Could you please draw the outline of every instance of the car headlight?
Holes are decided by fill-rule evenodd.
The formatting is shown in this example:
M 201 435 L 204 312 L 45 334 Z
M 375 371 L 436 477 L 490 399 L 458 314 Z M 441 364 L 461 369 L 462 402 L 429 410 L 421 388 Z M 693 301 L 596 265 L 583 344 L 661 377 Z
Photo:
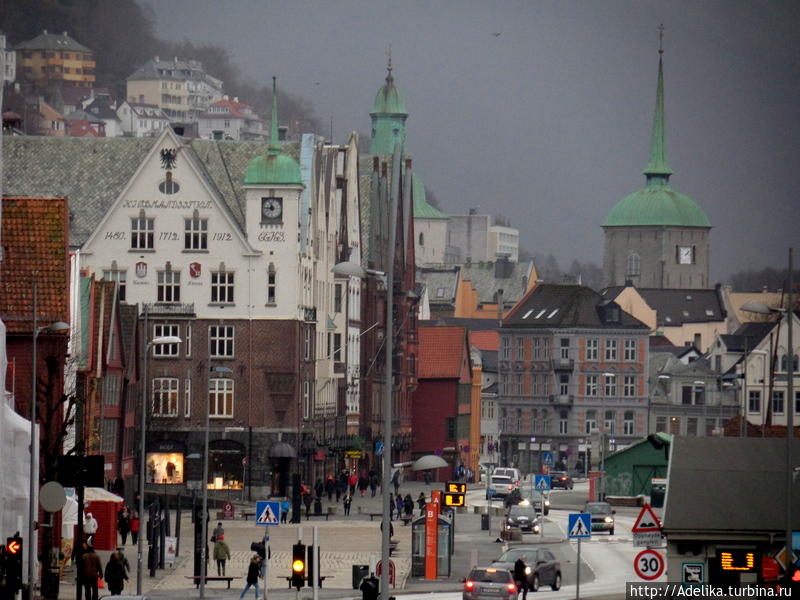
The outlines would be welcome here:
M 548 506 L 549 508 L 550 504 L 549 500 L 545 500 L 544 504 L 547 508 Z
M 529 575 L 531 572 L 531 570 L 529 566 L 526 566 L 525 571 L 526 575 Z
M 613 518 L 611 517 L 605 517 L 604 521 L 607 523 L 611 523 L 613 522 Z

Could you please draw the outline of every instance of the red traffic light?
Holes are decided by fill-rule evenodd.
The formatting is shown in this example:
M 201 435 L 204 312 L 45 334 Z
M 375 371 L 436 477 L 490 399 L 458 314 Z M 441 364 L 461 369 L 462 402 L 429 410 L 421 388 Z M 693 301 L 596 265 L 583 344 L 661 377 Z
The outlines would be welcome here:
M 6 548 L 7 554 L 16 554 L 21 553 L 22 547 L 20 542 L 12 539 L 8 541 Z

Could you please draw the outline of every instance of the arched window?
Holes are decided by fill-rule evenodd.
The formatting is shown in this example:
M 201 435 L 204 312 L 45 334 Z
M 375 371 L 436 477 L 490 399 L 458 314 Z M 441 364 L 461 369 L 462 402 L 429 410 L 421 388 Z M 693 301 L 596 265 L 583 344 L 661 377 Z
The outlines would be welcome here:
M 419 235 L 419 244 L 420 246 L 424 246 L 424 233 L 420 232 Z
M 628 255 L 627 266 L 627 276 L 640 276 L 640 256 L 636 253 L 632 253 Z
M 785 354 L 781 356 L 780 365 L 780 369 L 778 369 L 782 372 L 786 372 L 787 371 L 788 363 L 788 356 L 789 355 Z

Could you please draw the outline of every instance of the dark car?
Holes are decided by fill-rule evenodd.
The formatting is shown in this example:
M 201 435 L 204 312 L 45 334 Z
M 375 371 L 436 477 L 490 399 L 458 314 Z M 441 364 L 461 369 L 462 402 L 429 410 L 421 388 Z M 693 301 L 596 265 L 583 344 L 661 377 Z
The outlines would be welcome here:
M 591 527 L 592 531 L 608 531 L 609 535 L 614 535 L 615 527 L 615 512 L 609 503 L 605 502 L 587 502 L 585 506 L 584 512 L 591 514 Z
M 462 600 L 478 600 L 491 599 L 516 600 L 518 591 L 512 575 L 508 570 L 489 567 L 474 567 L 465 579 Z
M 516 546 L 503 553 L 497 560 L 492 563 L 491 567 L 506 569 L 513 573 L 515 561 L 521 557 L 528 569 L 528 583 L 530 591 L 538 591 L 540 585 L 550 585 L 554 591 L 560 589 L 562 581 L 562 576 L 560 563 L 548 549 L 532 546 Z
M 573 489 L 574 483 L 571 477 L 564 471 L 550 471 L 551 483 L 551 488 L 553 489 L 560 488 L 564 489 L 569 490 Z
M 535 533 L 539 533 L 540 529 L 538 514 L 534 507 L 528 504 L 518 504 L 509 508 L 506 517 L 506 528 L 518 528 L 522 531 L 529 531 Z

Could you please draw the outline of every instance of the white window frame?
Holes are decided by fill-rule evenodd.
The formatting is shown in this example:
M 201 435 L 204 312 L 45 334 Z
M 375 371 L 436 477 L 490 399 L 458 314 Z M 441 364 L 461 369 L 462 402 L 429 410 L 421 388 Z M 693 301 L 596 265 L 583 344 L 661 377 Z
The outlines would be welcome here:
M 232 419 L 234 415 L 234 380 L 230 378 L 210 378 L 208 383 L 209 387 L 209 417 L 214 418 L 228 418 Z M 231 409 L 226 412 L 226 408 Z
M 605 354 L 604 352 L 605 361 L 617 361 L 617 348 L 618 344 L 616 339 L 606 339 L 605 342 Z
M 212 271 L 211 276 L 211 304 L 234 304 L 235 280 L 235 275 L 233 271 Z
M 634 397 L 636 388 L 636 376 L 625 375 L 623 378 L 623 397 Z
M 610 409 L 606 409 L 604 416 L 604 433 L 609 434 L 615 434 L 616 416 L 616 411 Z
M 625 362 L 633 362 L 637 360 L 637 340 L 628 338 L 624 340 L 624 352 L 623 356 Z
M 501 359 L 506 360 L 510 360 L 511 354 L 511 336 L 503 336 L 501 339 Z
M 303 383 L 303 419 L 309 419 L 311 413 L 310 390 L 310 382 L 306 379 Z
M 181 294 L 180 277 L 180 271 L 170 270 L 165 269 L 157 271 L 157 302 L 162 304 L 169 303 L 179 303 Z
M 191 379 L 187 378 L 184 381 L 184 418 L 191 418 L 192 390 Z
M 127 272 L 125 269 L 118 269 L 110 268 L 102 270 L 102 278 L 107 281 L 112 281 L 117 284 L 118 292 L 118 299 L 122 302 L 126 301 L 126 294 Z
M 131 249 L 142 250 L 150 250 L 154 249 L 154 217 L 147 217 L 142 210 L 139 215 L 131 218 Z
M 155 417 L 178 417 L 178 407 L 179 379 L 175 377 L 153 377 L 151 384 L 152 415 Z
M 631 411 L 627 411 L 624 413 L 623 428 L 623 435 L 635 435 L 635 414 Z M 627 418 L 630 413 L 631 419 Z
M 588 338 L 586 341 L 586 361 L 592 360 L 594 361 L 598 360 L 599 340 L 596 338 Z
M 267 273 L 267 284 L 266 289 L 267 293 L 267 297 L 266 301 L 267 305 L 275 305 L 277 302 L 277 276 L 274 264 L 270 263 Z
M 590 434 L 597 429 L 597 417 L 596 410 L 592 409 L 586 411 L 585 422 L 585 426 L 584 428 L 585 434 Z
M 185 358 L 191 358 L 192 354 L 192 324 L 187 322 L 185 332 Z
M 516 355 L 516 360 L 524 360 L 524 337 L 515 337 Z
M 171 323 L 158 323 L 153 325 L 153 339 L 160 337 L 169 336 L 180 337 L 180 325 Z M 179 355 L 179 343 L 171 344 L 153 344 L 153 356 L 160 358 L 177 358 Z
M 197 211 L 190 217 L 184 218 L 184 250 L 189 251 L 208 251 L 208 219 L 200 217 Z
M 585 396 L 590 397 L 596 397 L 598 394 L 598 375 L 586 375 L 585 390 Z
M 210 325 L 208 329 L 209 349 L 209 356 L 212 358 L 234 358 L 235 354 L 235 327 L 231 325 Z
M 604 393 L 605 397 L 613 397 L 617 395 L 617 379 L 616 375 L 604 375 Z

